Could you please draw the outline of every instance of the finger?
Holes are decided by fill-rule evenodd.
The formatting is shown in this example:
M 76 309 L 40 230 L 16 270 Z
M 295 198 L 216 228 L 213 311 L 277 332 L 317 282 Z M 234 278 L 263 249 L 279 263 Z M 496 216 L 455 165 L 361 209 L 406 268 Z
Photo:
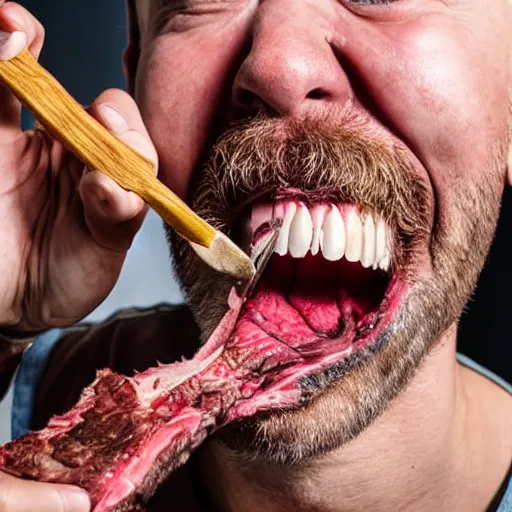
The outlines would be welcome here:
M 44 39 L 44 28 L 38 20 L 22 6 L 14 2 L 7 2 L 0 0 L 0 60 L 8 60 L 15 57 L 24 48 L 28 47 L 34 56 L 38 58 L 42 48 Z M 0 142 L 7 143 L 13 137 L 17 137 L 21 132 L 21 106 L 19 102 L 6 86 L 0 85 Z
M 119 137 L 153 162 L 156 170 L 158 158 L 156 150 L 152 142 L 137 105 L 132 97 L 125 92 L 117 89 L 110 89 L 103 92 L 94 102 L 90 107 L 90 113 L 106 126 L 109 125 L 109 130 L 114 134 Z M 111 107 L 106 109 L 103 107 Z
M 89 498 L 86 492 L 76 487 L 62 485 L 46 484 L 19 479 L 0 472 L 0 510 L 4 510 L 10 512 L 33 512 L 35 509 L 39 512 L 88 512 L 91 507 Z
M 80 187 L 83 194 L 87 194 L 83 199 L 88 200 L 92 195 L 98 202 L 98 209 L 96 213 L 101 216 L 103 222 L 108 221 L 115 223 L 121 223 L 133 219 L 143 210 L 144 204 L 143 200 L 134 193 L 125 191 L 110 178 L 98 171 L 86 171 L 81 181 Z
M 12 59 L 20 53 L 27 45 L 27 38 L 25 33 L 21 31 L 9 32 L 0 31 L 0 60 L 6 61 Z
M 27 37 L 27 45 L 33 55 L 38 59 L 44 43 L 45 31 L 43 26 L 36 17 L 25 8 L 16 2 L 7 2 L 0 0 L 0 30 L 9 32 L 20 31 L 25 33 Z
M 84 206 L 86 222 L 93 237 L 99 244 L 111 250 L 126 251 L 130 246 L 135 235 L 141 226 L 146 210 L 145 205 L 141 198 L 132 192 L 125 191 L 111 179 L 97 171 L 86 172 L 82 178 L 79 190 Z M 155 173 L 157 166 L 157 155 L 136 105 L 132 98 L 122 91 L 110 90 L 102 94 L 89 109 L 90 113 L 120 140 L 155 163 Z
M 91 235 L 97 244 L 109 250 L 119 252 L 126 252 L 130 247 L 134 237 L 142 225 L 146 210 L 144 202 L 132 192 L 127 192 L 109 178 L 98 171 L 85 172 L 81 181 L 79 191 L 84 206 L 85 220 Z

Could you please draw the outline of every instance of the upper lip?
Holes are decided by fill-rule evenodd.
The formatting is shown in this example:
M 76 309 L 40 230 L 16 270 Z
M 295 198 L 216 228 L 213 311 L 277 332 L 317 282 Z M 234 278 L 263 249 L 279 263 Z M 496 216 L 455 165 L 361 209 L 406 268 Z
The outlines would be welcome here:
M 252 193 L 243 199 L 239 204 L 235 206 L 227 222 L 228 227 L 232 228 L 234 223 L 238 221 L 244 210 L 251 206 L 258 201 L 262 201 L 267 200 L 273 202 L 282 199 L 294 199 L 302 202 L 307 206 L 311 206 L 317 203 L 324 202 L 326 203 L 347 202 L 342 191 L 328 191 L 324 190 L 318 191 L 305 191 L 298 188 L 290 187 L 266 187 Z

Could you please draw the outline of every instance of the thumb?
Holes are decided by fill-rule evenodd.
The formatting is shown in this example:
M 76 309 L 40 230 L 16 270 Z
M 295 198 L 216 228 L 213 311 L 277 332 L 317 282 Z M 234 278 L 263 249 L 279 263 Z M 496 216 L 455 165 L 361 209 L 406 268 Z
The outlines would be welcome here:
M 145 205 L 141 198 L 132 192 L 125 191 L 110 178 L 95 170 L 86 170 L 81 180 L 79 191 L 84 207 L 86 222 L 93 238 L 100 245 L 113 251 L 126 251 L 130 246 L 133 238 L 141 226 L 146 210 Z M 114 135 L 120 140 L 142 155 L 154 162 L 157 169 L 157 154 L 134 101 L 127 93 L 119 90 L 110 90 L 103 93 L 90 108 L 89 112 Z
M 77 487 L 42 483 L 19 479 L 0 472 L 0 510 L 7 512 L 32 512 L 36 510 L 39 512 L 88 512 L 91 508 L 90 500 L 87 493 Z

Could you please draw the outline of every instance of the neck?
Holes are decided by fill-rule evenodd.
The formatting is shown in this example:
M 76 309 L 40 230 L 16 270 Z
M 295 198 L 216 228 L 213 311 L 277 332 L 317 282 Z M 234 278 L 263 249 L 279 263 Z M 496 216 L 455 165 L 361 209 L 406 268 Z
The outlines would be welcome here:
M 215 442 L 210 443 L 203 455 L 204 480 L 210 483 L 210 491 L 221 512 L 254 512 L 264 510 L 269 512 L 300 511 L 334 512 L 377 510 L 383 512 L 401 510 L 418 512 L 436 510 L 484 511 L 505 475 L 512 451 L 512 445 L 503 441 L 510 437 L 505 426 L 489 419 L 496 416 L 497 408 L 504 419 L 503 407 L 512 412 L 510 398 L 495 386 L 458 366 L 455 357 L 456 334 L 454 329 L 441 340 L 405 391 L 391 404 L 387 411 L 356 439 L 340 449 L 292 467 L 271 465 L 265 459 L 248 461 Z

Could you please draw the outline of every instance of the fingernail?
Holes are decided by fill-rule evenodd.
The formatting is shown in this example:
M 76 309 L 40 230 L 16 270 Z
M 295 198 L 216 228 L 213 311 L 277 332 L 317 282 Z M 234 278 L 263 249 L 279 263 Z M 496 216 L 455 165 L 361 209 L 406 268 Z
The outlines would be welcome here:
M 126 131 L 129 127 L 126 121 L 122 115 L 118 111 L 112 107 L 105 104 L 100 107 L 101 113 L 105 120 L 108 124 L 109 128 L 116 132 L 122 132 Z
M 91 503 L 89 495 L 85 491 L 81 489 L 72 489 L 65 492 L 65 502 L 67 506 L 66 510 L 73 511 L 88 512 L 91 508 Z
M 25 33 L 20 31 L 10 32 L 0 31 L 0 60 L 5 61 L 12 59 L 18 55 L 27 45 L 27 37 Z

